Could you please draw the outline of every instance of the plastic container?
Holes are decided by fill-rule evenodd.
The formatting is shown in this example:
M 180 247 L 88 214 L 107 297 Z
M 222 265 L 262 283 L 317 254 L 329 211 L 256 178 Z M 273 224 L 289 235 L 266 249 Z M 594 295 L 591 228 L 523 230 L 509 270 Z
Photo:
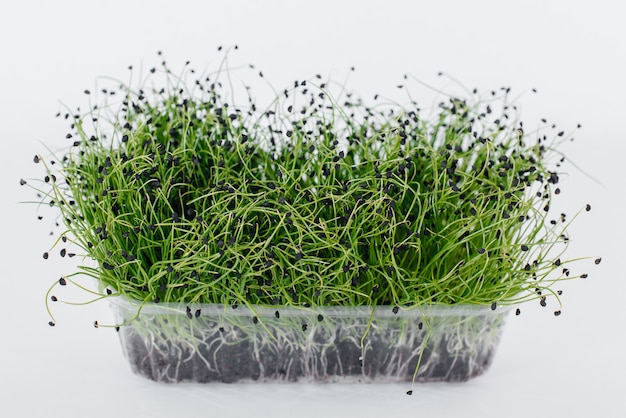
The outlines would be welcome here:
M 137 315 L 141 305 L 121 298 L 111 302 L 120 326 L 119 333 L 124 353 L 135 373 L 160 382 L 384 382 L 423 381 L 465 381 L 481 374 L 491 365 L 509 309 L 467 306 L 445 307 L 431 306 L 406 310 L 386 306 L 373 309 L 369 307 L 278 308 L 214 305 L 145 304 Z

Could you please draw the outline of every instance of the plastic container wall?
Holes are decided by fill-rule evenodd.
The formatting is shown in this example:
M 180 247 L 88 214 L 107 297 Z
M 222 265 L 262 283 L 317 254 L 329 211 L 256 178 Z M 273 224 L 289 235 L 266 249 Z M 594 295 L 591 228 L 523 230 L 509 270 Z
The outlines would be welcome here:
M 379 307 L 277 308 L 213 305 L 140 304 L 117 298 L 112 303 L 117 320 L 121 325 L 119 333 L 124 353 L 135 373 L 156 381 L 167 382 L 381 382 L 422 381 L 465 381 L 481 374 L 490 366 L 497 347 L 509 308 L 499 308 L 462 306 L 446 307 L 431 306 L 407 310 L 389 306 Z

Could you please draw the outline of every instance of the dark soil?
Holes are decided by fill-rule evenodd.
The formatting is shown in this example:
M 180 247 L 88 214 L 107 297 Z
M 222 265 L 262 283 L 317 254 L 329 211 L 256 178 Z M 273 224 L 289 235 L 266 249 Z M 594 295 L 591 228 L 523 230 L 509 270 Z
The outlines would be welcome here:
M 138 326 L 121 327 L 120 335 L 125 352 L 134 372 L 156 381 L 169 382 L 185 382 L 294 381 L 318 381 L 325 382 L 348 381 L 379 382 L 413 380 L 426 330 L 412 330 L 418 338 L 402 338 L 402 333 L 391 323 L 372 328 L 360 346 L 365 327 L 344 327 L 344 322 L 326 326 L 311 326 L 304 330 L 299 327 L 291 333 L 278 333 L 274 340 L 256 323 L 253 329 L 233 325 L 221 331 L 218 323 L 205 319 L 201 325 L 192 328 L 172 327 L 157 338 Z M 490 341 L 471 340 L 472 334 L 462 342 L 449 340 L 458 337 L 459 331 L 450 333 L 433 331 L 424 347 L 416 381 L 464 381 L 481 374 L 490 366 L 499 337 L 499 331 L 490 333 Z M 267 327 L 271 332 L 274 324 L 267 322 Z

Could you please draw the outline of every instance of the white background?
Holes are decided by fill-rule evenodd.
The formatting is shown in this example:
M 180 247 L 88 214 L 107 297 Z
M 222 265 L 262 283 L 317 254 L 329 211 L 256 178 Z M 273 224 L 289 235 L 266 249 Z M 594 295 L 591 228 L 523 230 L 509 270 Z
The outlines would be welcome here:
M 624 160 L 626 137 L 626 31 L 624 6 L 618 1 L 344 1 L 115 1 L 35 1 L 3 2 L 0 8 L 0 128 L 2 203 L 2 233 L 0 305 L 0 415 L 8 417 L 225 416 L 317 417 L 322 416 L 468 416 L 473 417 L 582 416 L 625 417 L 624 302 L 626 291 L 624 272 Z M 469 86 L 490 89 L 506 85 L 525 93 L 536 87 L 540 94 L 520 98 L 526 124 L 545 116 L 567 131 L 582 123 L 567 151 L 569 158 L 600 183 L 568 164 L 569 176 L 563 178 L 561 204 L 573 213 L 589 201 L 594 209 L 580 217 L 572 229 L 571 255 L 603 256 L 599 267 L 587 260 L 580 265 L 590 273 L 589 279 L 565 284 L 563 315 L 553 317 L 554 305 L 542 310 L 536 302 L 523 306 L 523 315 L 511 318 L 491 369 L 483 376 L 463 384 L 417 384 L 413 397 L 406 396 L 407 385 L 161 385 L 132 375 L 112 330 L 92 327 L 93 319 L 105 321 L 111 317 L 106 303 L 80 307 L 54 305 L 58 325 L 50 329 L 44 305 L 45 292 L 58 277 L 72 270 L 70 264 L 55 257 L 45 262 L 40 255 L 52 245 L 47 223 L 36 221 L 36 206 L 16 203 L 33 198 L 29 189 L 19 186 L 19 179 L 39 175 L 32 155 L 64 144 L 67 125 L 53 117 L 63 103 L 73 107 L 85 104 L 84 88 L 93 88 L 96 76 L 128 77 L 127 65 L 147 67 L 157 63 L 156 50 L 163 50 L 173 68 L 188 59 L 199 68 L 218 61 L 217 46 L 238 44 L 240 61 L 255 63 L 278 88 L 319 73 L 342 78 L 352 65 L 357 68 L 349 85 L 365 94 L 393 92 L 405 72 L 433 83 L 439 70 L 449 73 Z

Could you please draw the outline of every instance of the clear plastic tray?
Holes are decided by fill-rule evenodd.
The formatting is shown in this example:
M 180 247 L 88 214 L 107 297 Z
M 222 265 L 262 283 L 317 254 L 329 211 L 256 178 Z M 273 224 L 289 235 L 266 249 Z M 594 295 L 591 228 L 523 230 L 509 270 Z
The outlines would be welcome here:
M 160 382 L 376 382 L 429 381 L 464 381 L 481 374 L 490 366 L 508 313 L 510 308 L 459 306 L 435 306 L 407 309 L 388 306 L 378 307 L 314 308 L 280 307 L 275 308 L 215 305 L 146 304 L 140 308 L 140 303 L 118 298 L 111 301 L 118 322 L 127 323 L 118 329 L 123 350 L 135 373 Z

